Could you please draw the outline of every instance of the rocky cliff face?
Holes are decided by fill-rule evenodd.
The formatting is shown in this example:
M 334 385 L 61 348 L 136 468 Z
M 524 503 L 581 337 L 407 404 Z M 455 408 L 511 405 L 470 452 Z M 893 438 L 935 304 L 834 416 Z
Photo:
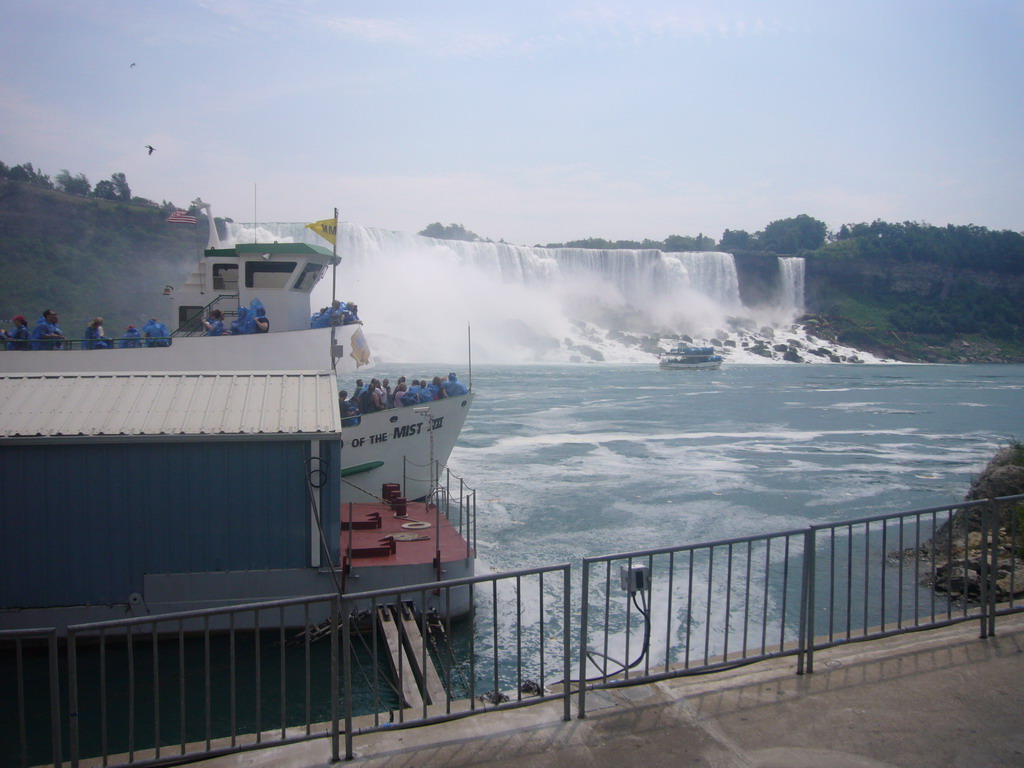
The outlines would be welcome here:
M 937 592 L 945 592 L 955 600 L 976 601 L 982 599 L 982 582 L 987 569 L 993 570 L 991 581 L 997 603 L 1024 596 L 1024 499 L 1013 502 L 987 502 L 958 510 L 947 523 L 942 526 L 931 541 L 925 543 L 917 554 L 934 563 L 934 574 L 928 581 Z M 1024 445 L 1015 443 L 1000 450 L 971 485 L 964 501 L 979 501 L 1024 495 Z M 984 521 L 992 519 L 996 520 L 988 532 L 983 530 Z

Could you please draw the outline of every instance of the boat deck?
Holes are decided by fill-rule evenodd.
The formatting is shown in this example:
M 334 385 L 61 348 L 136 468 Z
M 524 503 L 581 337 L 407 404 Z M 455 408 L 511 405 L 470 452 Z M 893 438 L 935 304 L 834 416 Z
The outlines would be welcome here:
M 347 503 L 342 505 L 340 542 L 343 563 L 355 569 L 364 566 L 403 566 L 432 563 L 439 552 L 441 564 L 464 559 L 473 555 L 466 540 L 436 505 L 419 502 L 401 502 L 397 504 L 377 503 Z

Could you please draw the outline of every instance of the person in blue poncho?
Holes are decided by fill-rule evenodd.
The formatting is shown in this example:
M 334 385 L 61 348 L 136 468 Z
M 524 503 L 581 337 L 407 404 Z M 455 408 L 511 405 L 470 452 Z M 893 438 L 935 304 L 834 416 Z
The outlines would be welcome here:
M 224 317 L 222 311 L 218 309 L 213 309 L 208 317 L 203 319 L 203 324 L 206 329 L 206 336 L 220 336 L 224 334 Z
M 407 389 L 403 398 L 404 405 L 408 405 L 418 403 L 420 402 L 421 385 L 419 380 L 414 379 Z
M 422 402 L 426 392 L 429 396 L 429 400 L 431 401 L 443 398 L 447 396 L 442 387 L 442 382 L 439 376 L 435 376 L 428 385 L 426 383 L 420 393 Z
M 266 313 L 265 307 L 261 303 L 257 306 L 255 306 L 256 302 L 254 300 L 255 316 L 253 319 L 254 331 L 256 333 L 265 333 L 269 332 L 270 323 Z
M 230 324 L 230 335 L 240 335 L 248 333 L 248 316 L 249 312 L 247 307 L 239 305 L 237 317 Z
M 22 316 L 18 315 L 11 319 L 15 326 L 12 330 L 8 332 L 8 338 L 6 345 L 6 350 L 30 350 L 29 339 L 31 334 L 28 328 L 27 320 Z
M 111 349 L 113 345 L 110 339 L 104 335 L 103 325 L 103 318 L 97 317 L 90 322 L 85 331 L 84 336 L 83 348 L 88 350 L 103 349 Z
M 164 323 L 160 322 L 154 317 L 149 320 L 147 324 L 143 326 L 142 331 L 145 337 L 145 345 L 148 347 L 163 347 L 170 346 L 171 342 L 170 333 L 167 327 Z
M 357 426 L 360 422 L 360 410 L 355 400 L 355 396 L 349 400 L 347 391 L 343 390 L 339 394 L 339 403 L 342 419 L 341 423 L 343 427 Z
M 140 331 L 133 325 L 128 325 L 119 343 L 119 347 L 123 349 L 132 348 L 139 348 L 143 345 Z
M 51 309 L 46 309 L 38 320 L 37 324 L 30 337 L 32 350 L 63 349 L 63 342 L 66 338 L 58 324 L 60 317 Z
M 447 381 L 444 382 L 443 389 L 448 397 L 451 397 L 468 394 L 468 390 L 467 386 L 461 382 L 457 380 L 457 376 L 454 372 L 450 372 Z
M 334 315 L 335 307 L 339 302 L 335 301 L 332 306 L 324 308 L 312 318 L 311 328 L 324 328 L 330 326 Z

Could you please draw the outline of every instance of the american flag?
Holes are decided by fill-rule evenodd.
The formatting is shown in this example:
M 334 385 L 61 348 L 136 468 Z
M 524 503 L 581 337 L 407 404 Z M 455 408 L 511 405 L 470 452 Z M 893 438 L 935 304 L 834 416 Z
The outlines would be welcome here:
M 196 224 L 197 220 L 195 216 L 184 210 L 177 209 L 165 220 L 170 223 L 183 223 Z

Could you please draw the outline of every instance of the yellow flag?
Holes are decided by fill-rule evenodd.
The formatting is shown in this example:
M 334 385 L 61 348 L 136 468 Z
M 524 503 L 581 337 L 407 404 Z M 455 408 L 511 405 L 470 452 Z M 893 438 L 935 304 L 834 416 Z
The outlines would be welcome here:
M 320 236 L 332 243 L 336 245 L 337 222 L 337 218 L 330 218 L 305 225 Z
M 351 350 L 350 355 L 356 362 L 358 368 L 369 363 L 370 350 L 360 327 L 351 335 Z

